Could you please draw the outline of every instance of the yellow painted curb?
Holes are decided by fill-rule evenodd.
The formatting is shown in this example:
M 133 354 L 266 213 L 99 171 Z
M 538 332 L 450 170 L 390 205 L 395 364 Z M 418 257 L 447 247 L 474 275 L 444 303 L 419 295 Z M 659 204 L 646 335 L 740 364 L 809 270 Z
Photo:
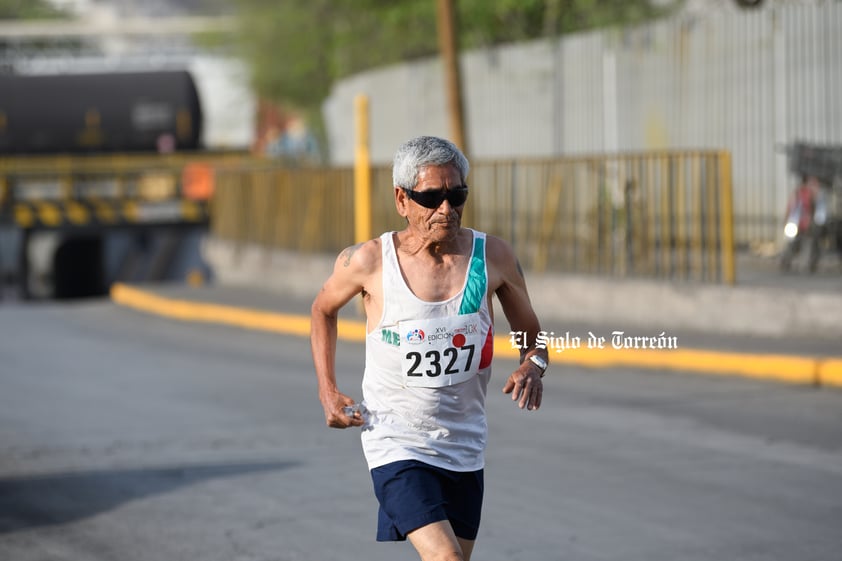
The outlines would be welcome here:
M 110 290 L 111 299 L 116 303 L 134 309 L 182 321 L 219 324 L 250 329 L 303 336 L 310 336 L 310 321 L 308 317 L 258 311 L 229 306 L 166 298 L 116 282 Z M 362 323 L 343 320 L 338 321 L 338 336 L 347 340 L 361 342 L 365 340 L 365 327 Z
M 822 374 L 834 374 L 832 361 L 820 361 L 812 357 L 772 354 L 753 354 L 694 349 L 651 350 L 647 349 L 617 349 L 611 348 L 595 349 L 580 347 L 565 350 L 559 353 L 550 353 L 550 362 L 554 364 L 572 364 L 591 367 L 622 367 L 653 368 L 712 374 L 737 375 L 761 379 L 770 379 L 784 382 L 814 384 L 823 383 Z M 516 357 L 518 350 L 512 349 L 508 338 L 498 337 L 495 341 L 495 354 L 500 349 L 502 355 Z M 842 378 L 835 383 L 842 385 Z
M 818 360 L 818 369 L 817 378 L 822 385 L 829 385 L 842 387 L 842 359 L 836 358 L 827 358 L 822 360 Z
M 654 368 L 711 374 L 734 375 L 792 383 L 825 385 L 842 387 L 842 358 L 829 357 L 823 358 L 775 354 L 755 354 L 693 349 L 651 350 L 637 349 L 595 349 L 579 347 L 549 354 L 551 364 L 569 364 L 596 368 L 613 367 Z M 137 288 L 118 283 L 111 288 L 111 298 L 115 303 L 134 309 L 182 321 L 211 323 L 256 330 L 303 336 L 310 336 L 310 317 L 276 313 L 162 297 Z M 364 342 L 366 334 L 364 323 L 339 319 L 338 338 L 356 342 Z M 512 347 L 509 337 L 497 336 L 493 339 L 495 356 L 516 359 L 519 355 L 518 350 Z

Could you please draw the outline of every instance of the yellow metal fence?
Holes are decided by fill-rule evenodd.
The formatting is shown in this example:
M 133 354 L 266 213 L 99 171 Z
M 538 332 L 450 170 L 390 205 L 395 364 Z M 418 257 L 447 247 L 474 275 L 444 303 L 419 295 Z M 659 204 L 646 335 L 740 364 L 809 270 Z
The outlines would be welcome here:
M 536 272 L 549 271 L 595 273 L 604 275 L 678 279 L 734 283 L 734 267 L 730 156 L 727 152 L 701 151 L 634 154 L 572 158 L 476 162 L 469 177 L 470 193 L 463 223 L 510 241 L 525 268 Z M 236 242 L 297 251 L 335 253 L 354 242 L 354 171 L 350 168 L 314 169 L 288 169 L 264 161 L 219 166 L 216 171 L 211 226 L 215 237 Z M 372 186 L 371 231 L 376 233 L 404 227 L 395 210 L 390 168 L 376 166 L 371 170 Z
M 489 232 L 511 242 L 524 267 L 535 272 L 556 271 L 592 273 L 605 275 L 696 280 L 733 283 L 734 269 L 730 156 L 727 152 L 666 152 L 534 160 L 505 160 L 474 163 L 468 182 L 471 188 L 463 224 Z M 0 160 L 0 223 L 24 226 L 72 227 L 94 221 L 113 222 L 121 206 L 107 215 L 108 201 L 124 201 L 127 221 L 135 221 L 128 209 L 181 197 L 185 167 L 198 161 L 212 172 L 211 228 L 216 237 L 230 241 L 305 252 L 334 253 L 355 242 L 353 168 L 286 168 L 275 162 L 239 154 L 203 155 L 181 157 L 165 156 L 80 158 L 37 158 Z M 378 166 L 371 169 L 371 233 L 403 228 L 403 221 L 395 211 L 390 168 Z

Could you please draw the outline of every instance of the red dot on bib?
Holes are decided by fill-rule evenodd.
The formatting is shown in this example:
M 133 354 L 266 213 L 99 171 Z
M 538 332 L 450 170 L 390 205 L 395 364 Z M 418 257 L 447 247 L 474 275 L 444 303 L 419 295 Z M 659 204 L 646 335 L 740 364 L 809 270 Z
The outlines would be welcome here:
M 463 334 L 459 333 L 459 334 L 454 335 L 452 339 L 452 343 L 454 347 L 461 348 L 466 342 L 466 338 Z

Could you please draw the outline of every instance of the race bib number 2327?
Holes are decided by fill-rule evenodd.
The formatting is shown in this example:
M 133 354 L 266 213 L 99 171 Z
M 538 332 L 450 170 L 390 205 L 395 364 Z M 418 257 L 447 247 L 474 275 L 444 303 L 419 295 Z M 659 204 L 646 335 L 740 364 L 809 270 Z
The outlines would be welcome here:
M 479 327 L 480 321 L 479 314 L 470 314 L 441 318 L 405 321 L 399 323 L 401 338 L 400 346 L 402 374 L 405 385 L 419 387 L 442 387 L 465 382 L 478 373 L 483 340 Z

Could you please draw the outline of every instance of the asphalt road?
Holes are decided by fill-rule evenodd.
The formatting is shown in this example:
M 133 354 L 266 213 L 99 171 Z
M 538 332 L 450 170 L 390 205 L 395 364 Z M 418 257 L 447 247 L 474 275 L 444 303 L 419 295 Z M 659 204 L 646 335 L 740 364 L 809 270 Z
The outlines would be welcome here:
M 80 303 L 10 304 L 0 308 L 0 559 L 6 561 L 99 560 L 307 561 L 416 559 L 409 544 L 375 544 L 376 507 L 356 432 L 326 429 L 317 399 L 307 340 L 218 326 L 178 323 L 97 301 Z M 547 376 L 543 408 L 532 414 L 517 409 L 499 390 L 512 363 L 499 360 L 489 394 L 490 430 L 484 515 L 474 560 L 775 561 L 839 561 L 842 539 L 842 391 L 729 378 L 649 371 L 554 369 Z M 358 344 L 339 343 L 340 382 L 344 391 L 358 397 L 364 349 Z

